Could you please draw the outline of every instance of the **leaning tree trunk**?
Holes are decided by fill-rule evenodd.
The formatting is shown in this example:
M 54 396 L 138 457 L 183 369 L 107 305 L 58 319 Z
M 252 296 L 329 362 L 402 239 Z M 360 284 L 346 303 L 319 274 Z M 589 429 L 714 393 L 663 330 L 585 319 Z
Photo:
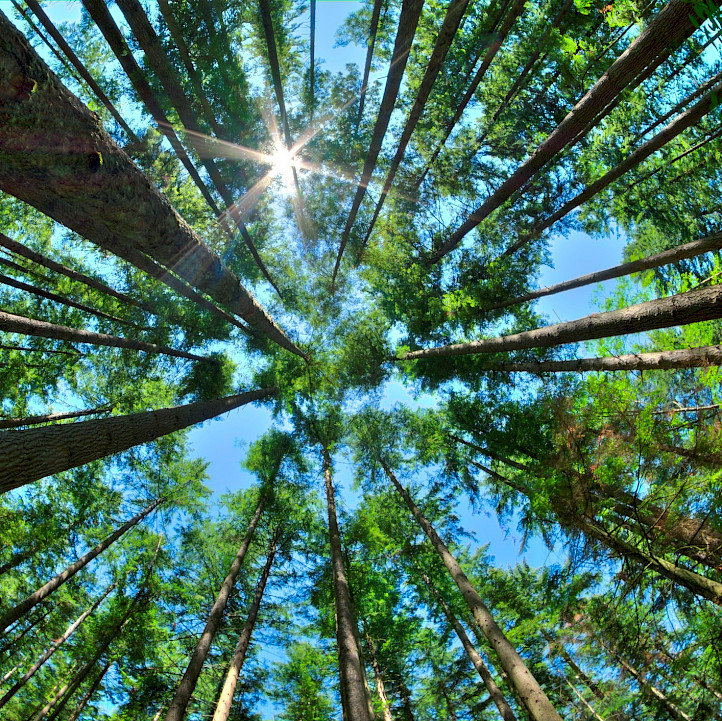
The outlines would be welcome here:
M 692 290 L 665 298 L 642 302 L 622 309 L 592 314 L 583 318 L 510 335 L 413 351 L 402 355 L 402 360 L 492 353 L 535 348 L 543 348 L 607 337 L 625 335 L 722 318 L 722 285 Z
M 113 660 L 112 659 L 107 661 L 104 667 L 100 672 L 71 714 L 68 717 L 67 721 L 77 721 L 88 703 L 99 687 L 112 664 Z
M 355 615 L 350 595 L 343 558 L 340 533 L 337 520 L 331 458 L 327 449 L 323 446 L 323 466 L 327 504 L 333 585 L 336 621 L 337 647 L 343 715 L 343 721 L 373 721 L 374 716 L 366 683 L 360 649 L 357 643 L 357 636 Z
M 32 629 L 39 625 L 38 631 L 42 629 L 48 624 L 48 617 L 51 613 L 53 609 L 47 609 L 36 619 L 31 622 L 17 637 L 11 639 L 0 648 L 0 655 L 11 649 L 17 651 L 19 648 L 19 643 Z
M 224 682 L 213 717 L 213 721 L 227 721 L 229 716 L 239 677 L 250 642 L 265 589 L 276 553 L 279 534 L 275 534 L 269 545 L 266 563 L 259 579 L 247 618 L 236 646 L 233 657 Z
M 220 624 L 228 599 L 236 581 L 264 507 L 263 495 L 261 495 L 243 540 L 233 561 L 207 619 L 205 626 L 187 667 L 171 701 L 165 716 L 165 721 L 183 721 L 187 706 L 193 693 L 212 642 Z
M 547 632 L 541 628 L 541 633 L 551 648 L 559 653 L 573 672 L 589 689 L 597 699 L 602 700 L 605 698 L 604 693 L 595 681 L 579 666 L 575 660 L 567 650 L 561 640 L 556 640 Z
M 0 188 L 30 204 L 104 249 L 126 258 L 125 248 L 148 255 L 177 274 L 232 312 L 241 316 L 256 330 L 293 353 L 306 357 L 272 320 L 235 276 L 180 217 L 167 200 L 104 131 L 98 118 L 65 88 L 5 15 L 0 15 L 0 63 L 4 71 L 0 83 L 0 112 L 4 119 L 0 132 Z M 58 118 L 63 118 L 62 135 L 58 136 Z
M 498 686 L 494 680 L 489 669 L 475 648 L 464 628 L 454 614 L 450 606 L 432 585 L 430 579 L 423 573 L 422 578 L 432 596 L 440 606 L 449 623 L 455 632 L 470 660 L 478 673 L 498 710 L 501 717 L 504 721 L 517 721 L 515 714 Z
M 53 413 L 22 418 L 12 418 L 0 419 L 0 429 L 8 429 L 41 424 L 81 417 L 89 415 L 96 415 L 111 412 L 113 407 L 107 406 L 72 412 L 62 413 Z M 6 570 L 4 565 L 0 569 L 0 575 Z
M 383 721 L 394 721 L 390 710 L 390 706 L 386 692 L 382 671 L 376 655 L 376 650 L 375 643 L 367 631 L 365 635 L 367 644 L 370 662 L 373 669 L 377 693 L 381 705 Z
M 49 475 L 73 468 L 154 440 L 170 433 L 204 421 L 274 393 L 275 389 L 266 388 L 211 401 L 200 401 L 186 405 L 107 418 L 22 430 L 11 430 L 0 432 L 0 458 L 4 459 L 0 472 L 0 494 Z
M 64 341 L 142 351 L 147 353 L 160 354 L 196 361 L 215 362 L 211 359 L 165 346 L 132 339 L 63 326 L 0 311 L 0 331 Z
M 35 674 L 50 658 L 55 652 L 95 610 L 112 591 L 115 587 L 115 584 L 111 584 L 104 594 L 98 598 L 95 602 L 74 621 L 58 639 L 54 640 L 52 645 L 47 649 L 33 665 L 0 699 L 0 709 L 35 675 Z
M 491 613 L 447 547 L 385 462 L 380 462 L 386 474 L 431 542 L 462 594 L 477 624 L 499 659 L 501 665 L 533 721 L 561 721 L 561 717 L 556 711 L 523 660 L 494 619 Z
M 370 73 L 375 45 L 377 30 L 383 4 L 383 0 L 374 0 L 369 31 L 369 35 L 367 41 L 367 49 L 362 79 L 361 88 L 359 95 L 359 103 L 356 122 L 356 129 L 360 126 L 363 114 L 365 99 Z
M 36 712 L 32 716 L 28 721 L 40 721 L 45 718 L 45 717 L 65 695 L 71 686 L 72 681 L 68 681 L 54 688 L 57 689 L 50 700 Z M 72 666 L 69 672 L 70 674 L 74 673 L 75 666 Z
M 0 632 L 4 631 L 9 625 L 17 620 L 54 592 L 122 536 L 146 517 L 162 503 L 165 499 L 158 499 L 124 524 L 76 561 L 21 602 L 6 612 L 0 619 Z

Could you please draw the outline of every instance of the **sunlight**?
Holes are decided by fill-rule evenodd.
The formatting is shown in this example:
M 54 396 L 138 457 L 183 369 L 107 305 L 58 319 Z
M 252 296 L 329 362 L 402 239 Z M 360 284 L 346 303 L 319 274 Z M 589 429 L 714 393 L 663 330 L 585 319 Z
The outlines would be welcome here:
M 296 166 L 295 156 L 298 149 L 288 149 L 281 143 L 277 141 L 275 150 L 271 156 L 272 168 L 273 175 L 281 178 L 283 187 L 288 188 L 293 184 L 293 171 Z

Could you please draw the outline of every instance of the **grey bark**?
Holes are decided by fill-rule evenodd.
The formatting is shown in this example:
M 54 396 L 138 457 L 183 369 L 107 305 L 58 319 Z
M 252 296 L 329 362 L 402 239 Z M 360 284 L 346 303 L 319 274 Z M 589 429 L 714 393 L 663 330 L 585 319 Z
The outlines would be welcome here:
M 53 578 L 8 611 L 0 619 L 0 632 L 4 631 L 9 625 L 21 618 L 34 607 L 54 592 L 86 566 L 93 560 L 158 507 L 165 499 L 160 499 L 155 501 L 116 530 L 93 548 L 67 567 Z
M 12 418 L 0 419 L 0 429 L 8 429 L 41 424 L 81 417 L 83 416 L 107 413 L 112 411 L 112 407 L 108 406 L 73 412 L 61 413 L 53 413 L 22 418 Z M 4 566 L 0 568 L 0 576 L 4 571 Z
M 119 452 L 204 421 L 274 393 L 276 389 L 261 389 L 210 401 L 200 401 L 186 405 L 107 418 L 22 430 L 9 430 L 0 432 L 0 456 L 4 459 L 0 471 L 0 492 L 5 492 L 52 474 L 67 470 Z
M 378 697 L 381 705 L 383 721 L 393 721 L 393 717 L 391 713 L 390 706 L 383 679 L 383 674 L 379 663 L 376 656 L 376 645 L 367 631 L 365 635 L 368 650 L 369 658 L 374 674 L 374 678 Z
M 165 715 L 165 721 L 183 721 L 187 707 L 200 675 L 204 663 L 210 649 L 211 644 L 221 622 L 228 599 L 236 581 L 254 533 L 263 510 L 264 502 L 261 496 L 246 533 L 208 616 L 205 626 L 177 689 Z
M 113 660 L 108 660 L 105 665 L 73 711 L 68 717 L 67 721 L 76 721 L 84 711 L 85 707 L 98 689 L 110 667 L 112 666 Z
M 700 288 L 665 298 L 642 302 L 622 309 L 592 314 L 579 319 L 510 335 L 470 342 L 412 351 L 403 356 L 404 360 L 437 357 L 459 356 L 468 354 L 491 353 L 534 348 L 543 348 L 607 337 L 624 335 L 712 320 L 722 317 L 722 285 Z
M 502 630 L 458 563 L 442 540 L 414 502 L 407 490 L 402 486 L 386 463 L 381 461 L 384 471 L 431 542 L 459 589 L 482 633 L 499 659 L 500 663 L 510 682 L 533 721 L 561 721 L 561 717 L 556 711 L 521 657 L 511 644 Z
M 359 96 L 359 105 L 357 114 L 356 127 L 360 125 L 362 119 L 365 101 L 366 92 L 368 86 L 379 20 L 384 0 L 374 0 L 367 44 L 367 50 L 365 60 L 360 93 Z

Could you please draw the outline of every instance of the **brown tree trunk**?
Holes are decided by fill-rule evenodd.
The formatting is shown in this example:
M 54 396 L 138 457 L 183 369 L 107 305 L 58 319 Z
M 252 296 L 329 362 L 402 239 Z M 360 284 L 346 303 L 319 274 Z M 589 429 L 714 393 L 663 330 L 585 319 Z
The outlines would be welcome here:
M 62 585 L 76 574 L 88 564 L 158 507 L 165 499 L 160 499 L 155 501 L 120 527 L 89 551 L 21 602 L 10 609 L 0 618 L 0 632 L 4 631 L 9 625 L 25 615 L 29 611 L 54 592 Z
M 511 335 L 414 351 L 405 354 L 402 359 L 409 360 L 424 358 L 458 356 L 471 354 L 505 352 L 515 350 L 550 347 L 600 338 L 624 335 L 712 320 L 722 317 L 722 286 L 713 286 L 693 290 L 665 298 L 642 302 L 622 309 L 592 314 L 577 320 L 552 325 Z
M 95 460 L 124 451 L 134 446 L 149 442 L 173 432 L 204 421 L 274 393 L 276 389 L 261 389 L 211 401 L 200 401 L 181 406 L 106 418 L 20 430 L 0 431 L 0 457 L 4 458 L 0 471 L 0 494 L 52 474 L 80 466 Z
M 365 637 L 368 649 L 369 659 L 374 673 L 374 677 L 377 693 L 381 707 L 383 721 L 393 721 L 393 717 L 391 713 L 389 701 L 387 696 L 381 668 L 376 656 L 376 647 L 374 642 L 369 633 L 366 632 Z
M 265 589 L 276 553 L 278 540 L 278 535 L 276 533 L 269 544 L 266 563 L 257 584 L 247 618 L 237 643 L 231 663 L 226 675 L 224 684 L 218 700 L 212 721 L 227 721 L 229 716 L 239 677 L 250 642 Z
M 61 413 L 53 413 L 22 418 L 12 418 L 0 419 L 0 429 L 8 429 L 41 424 L 91 415 L 97 415 L 113 411 L 111 406 L 97 408 L 73 412 Z M 5 565 L 0 568 L 0 576 L 6 570 Z
M 108 660 L 105 665 L 82 698 L 79 703 L 73 711 L 68 717 L 67 721 L 77 721 L 88 703 L 100 686 L 106 674 L 114 661 Z
M 475 648 L 462 625 L 456 617 L 448 604 L 441 596 L 432 585 L 430 579 L 423 573 L 422 578 L 433 597 L 441 607 L 444 614 L 460 641 L 467 655 L 478 673 L 498 710 L 501 717 L 504 721 L 517 721 L 516 716 L 493 678 L 489 669 Z
M 306 357 L 275 324 L 235 276 L 176 213 L 168 201 L 103 130 L 97 118 L 62 85 L 9 20 L 0 14 L 0 60 L 4 72 L 0 84 L 0 108 L 4 121 L 0 129 L 0 188 L 39 209 L 101 247 L 127 259 L 126 248 L 147 254 L 210 296 L 221 305 L 244 318 L 254 329 L 294 353 Z M 107 13 L 106 4 L 99 0 L 97 4 Z
M 315 98 L 315 86 L 316 82 L 315 75 L 315 46 L 316 24 L 316 0 L 310 0 L 310 36 L 309 40 L 310 46 L 309 50 L 310 54 L 309 63 L 309 95 L 310 115 L 309 119 L 312 123 L 314 118 Z
M 28 721 L 41 721 L 55 706 L 65 695 L 68 691 L 71 685 L 72 681 L 68 681 L 63 684 L 55 687 L 57 689 L 51 699 L 28 719 Z M 70 675 L 74 674 L 75 666 L 72 666 L 69 672 Z
M 377 162 L 398 94 L 423 4 L 423 0 L 403 0 L 399 20 L 397 33 L 384 91 L 361 175 L 341 237 L 339 249 L 332 275 L 331 286 L 333 290 L 343 254 L 359 209 L 363 200 Z
M 580 139 L 592 124 L 598 124 L 606 115 L 625 89 L 632 90 L 647 76 L 671 55 L 697 28 L 699 21 L 686 0 L 670 0 L 625 51 L 575 106 L 566 117 L 537 148 L 485 202 L 472 212 L 468 219 L 426 260 L 429 265 L 434 264 L 457 246 L 469 232 L 522 188 L 560 152 L 569 144 Z M 719 0 L 710 0 L 715 8 L 719 6 Z
M 112 591 L 116 587 L 113 583 L 103 595 L 98 598 L 95 602 L 74 621 L 58 639 L 54 640 L 52 644 L 40 657 L 33 665 L 0 699 L 0 709 L 24 686 L 55 652 L 95 610 Z
M 0 311 L 0 330 L 7 332 L 66 341 L 76 343 L 82 343 L 141 351 L 146 353 L 161 354 L 195 361 L 214 362 L 212 359 L 160 345 L 132 339 L 63 326 Z
M 323 465 L 327 504 L 335 608 L 337 641 L 341 694 L 344 721 L 373 721 L 374 716 L 366 683 L 360 649 L 357 643 L 356 622 L 344 566 L 340 535 L 336 513 L 335 494 L 332 475 L 332 461 L 327 448 L 323 447 Z
M 264 507 L 264 500 L 262 494 L 243 540 L 233 561 L 207 619 L 206 624 L 177 689 L 165 715 L 165 721 L 183 721 L 186 713 L 186 709 L 196 685 L 212 642 L 220 624 L 228 599 L 236 581 Z
M 363 114 L 366 93 L 369 81 L 370 74 L 379 20 L 384 0 L 374 0 L 367 44 L 367 49 L 361 86 L 359 97 L 359 105 L 357 115 L 356 126 L 358 130 Z
M 518 695 L 533 721 L 562 721 L 560 717 L 517 651 L 513 647 L 450 551 L 414 502 L 408 492 L 401 485 L 385 462 L 380 462 L 389 479 L 399 493 L 439 555 L 454 581 L 457 585 L 482 633 L 498 657 L 501 665 Z
M 53 609 L 47 609 L 27 626 L 18 636 L 10 640 L 0 648 L 0 655 L 11 649 L 15 651 L 19 648 L 19 643 L 31 630 L 37 626 L 41 629 L 47 625 L 47 620 Z

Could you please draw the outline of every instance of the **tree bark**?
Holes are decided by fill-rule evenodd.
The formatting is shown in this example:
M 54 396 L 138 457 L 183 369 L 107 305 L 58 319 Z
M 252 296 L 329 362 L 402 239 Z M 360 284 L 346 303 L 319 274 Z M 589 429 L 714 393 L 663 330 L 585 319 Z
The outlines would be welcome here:
M 423 5 L 423 0 L 403 0 L 394 47 L 385 87 L 361 176 L 341 238 L 340 245 L 333 272 L 331 286 L 333 290 L 343 254 L 359 209 L 363 200 L 377 162 L 383 141 L 395 104 Z
M 211 644 L 221 622 L 228 599 L 235 584 L 263 510 L 265 500 L 261 496 L 256 507 L 255 511 L 243 540 L 225 578 L 207 619 L 205 626 L 177 689 L 165 715 L 165 721 L 183 721 L 186 713 L 186 709 L 196 685 L 206 658 L 209 652 Z
M 88 690 L 74 710 L 68 717 L 67 721 L 77 721 L 88 703 L 100 686 L 106 674 L 114 661 L 109 660 L 93 682 Z
M 237 643 L 213 717 L 213 721 L 227 721 L 231 708 L 240 673 L 242 669 L 266 586 L 277 549 L 278 535 L 276 533 L 269 544 L 266 563 L 257 584 L 247 618 Z
M 115 588 L 115 584 L 111 584 L 103 595 L 99 597 L 96 601 L 73 622 L 59 638 L 54 640 L 52 644 L 40 657 L 33 665 L 0 699 L 0 709 L 24 686 L 55 652 L 96 609 L 111 592 Z
M 11 649 L 16 649 L 19 647 L 19 643 L 27 633 L 40 624 L 39 629 L 44 628 L 47 624 L 47 618 L 53 610 L 51 609 L 47 609 L 36 619 L 31 622 L 16 638 L 12 639 L 7 643 L 0 647 L 0 655 Z
M 562 721 L 560 717 L 517 651 L 513 647 L 452 554 L 406 491 L 385 462 L 380 462 L 386 474 L 431 542 L 459 589 L 482 633 L 496 654 L 513 687 L 530 715 L 532 721 Z
M 504 721 L 517 721 L 516 716 L 493 678 L 489 669 L 473 645 L 462 625 L 456 617 L 448 604 L 432 585 L 430 579 L 423 573 L 422 578 L 433 597 L 441 607 L 444 614 L 460 641 L 467 655 L 478 673 L 498 710 L 501 717 Z
M 310 0 L 310 36 L 309 40 L 310 46 L 309 73 L 309 94 L 310 116 L 310 120 L 312 123 L 314 118 L 315 96 L 315 46 L 316 24 L 316 0 Z
M 383 721 L 393 721 L 393 717 L 391 713 L 390 706 L 386 692 L 381 668 L 376 656 L 376 650 L 375 643 L 367 631 L 365 637 L 369 654 L 369 660 L 373 669 L 376 688 L 382 711 Z
M 415 100 L 406 122 L 394 156 L 391 162 L 381 194 L 375 208 L 374 213 L 361 245 L 356 256 L 356 263 L 360 261 L 381 210 L 395 178 L 396 173 L 404 157 L 406 149 L 416 126 L 421 117 L 435 81 L 442 67 L 444 60 L 464 16 L 469 0 L 452 0 L 449 4 L 443 21 L 438 33 L 432 53 L 426 66 L 426 70 L 416 93 Z
M 4 119 L 0 132 L 0 188 L 39 209 L 101 247 L 129 260 L 128 249 L 147 254 L 211 297 L 222 306 L 244 318 L 254 329 L 293 353 L 306 357 L 275 324 L 232 272 L 212 253 L 159 192 L 102 129 L 98 119 L 61 84 L 4 14 L 0 19 L 0 65 L 3 69 L 0 85 L 0 111 Z M 96 0 L 104 12 L 108 9 L 101 0 Z
M 111 406 L 102 407 L 79 411 L 63 413 L 53 413 L 22 418 L 12 418 L 0 419 L 0 429 L 8 429 L 41 424 L 91 415 L 97 415 L 112 412 Z M 5 566 L 0 566 L 0 576 L 6 570 Z
M 21 602 L 10 609 L 0 618 L 0 632 L 4 631 L 9 625 L 22 617 L 29 611 L 59 588 L 126 533 L 158 507 L 165 499 L 160 499 L 155 501 L 120 527 L 89 551 Z
M 576 320 L 552 325 L 511 335 L 414 351 L 405 354 L 401 359 L 406 360 L 435 357 L 446 357 L 473 354 L 492 353 L 535 348 L 543 348 L 601 338 L 624 335 L 712 320 L 722 317 L 722 285 L 697 289 L 665 298 L 642 302 L 622 309 L 592 314 Z
M 328 518 L 336 623 L 337 644 L 343 717 L 343 721 L 373 721 L 374 716 L 366 683 L 360 649 L 357 642 L 356 620 L 345 571 L 339 530 L 336 513 L 335 494 L 332 475 L 332 462 L 328 449 L 324 446 L 322 451 Z
M 604 700 L 604 693 L 595 681 L 593 681 L 585 671 L 577 664 L 575 660 L 567 650 L 561 640 L 556 640 L 547 632 L 542 627 L 541 632 L 550 647 L 560 654 L 566 663 L 577 677 L 587 686 L 597 699 Z
M 28 721 L 41 721 L 55 706 L 65 695 L 68 691 L 72 682 L 68 681 L 60 686 L 51 699 L 33 715 Z M 71 666 L 70 673 L 72 674 L 76 668 Z
M 366 93 L 368 86 L 379 20 L 384 0 L 374 0 L 367 44 L 367 49 L 361 86 L 359 97 L 359 105 L 357 115 L 356 126 L 357 130 L 362 120 Z
M 566 117 L 535 150 L 484 203 L 479 206 L 459 228 L 450 235 L 440 248 L 429 256 L 426 261 L 430 265 L 436 263 L 459 244 L 467 234 L 525 185 L 571 142 L 579 140 L 592 122 L 597 123 L 609 112 L 610 108 L 625 89 L 632 90 L 671 55 L 673 51 L 695 31 L 699 22 L 686 0 L 670 0 L 642 32 L 575 106 Z M 719 0 L 711 0 L 711 7 L 719 7 Z
M 195 361 L 214 362 L 212 359 L 160 345 L 132 339 L 63 326 L 39 320 L 0 311 L 0 330 L 6 332 L 65 341 L 135 350 L 155 354 L 161 354 Z
M 266 388 L 211 401 L 200 401 L 186 405 L 107 418 L 21 430 L 0 431 L 0 457 L 4 458 L 0 471 L 0 494 L 52 474 L 61 472 L 151 441 L 173 432 L 204 421 L 274 393 L 276 389 Z

